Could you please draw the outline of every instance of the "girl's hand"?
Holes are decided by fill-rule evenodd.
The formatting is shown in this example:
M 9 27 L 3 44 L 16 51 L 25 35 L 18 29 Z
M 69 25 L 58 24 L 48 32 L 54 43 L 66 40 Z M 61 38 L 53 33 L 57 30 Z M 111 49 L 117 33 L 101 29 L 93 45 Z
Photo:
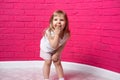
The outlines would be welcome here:
M 60 31 L 60 26 L 62 25 L 58 24 L 55 26 L 55 31 L 54 29 L 55 35 L 60 35 L 61 29 Z
M 59 55 L 57 54 L 55 54 L 52 56 L 52 60 L 55 62 L 57 62 L 59 59 Z

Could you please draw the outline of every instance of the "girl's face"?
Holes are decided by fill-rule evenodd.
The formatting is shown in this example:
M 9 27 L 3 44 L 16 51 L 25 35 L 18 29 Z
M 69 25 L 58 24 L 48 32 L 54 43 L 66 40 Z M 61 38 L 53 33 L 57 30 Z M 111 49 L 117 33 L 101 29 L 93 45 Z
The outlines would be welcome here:
M 61 14 L 62 15 L 57 15 L 53 17 L 53 25 L 54 29 L 58 26 L 59 26 L 61 31 L 63 31 L 65 27 L 66 21 L 63 15 Z

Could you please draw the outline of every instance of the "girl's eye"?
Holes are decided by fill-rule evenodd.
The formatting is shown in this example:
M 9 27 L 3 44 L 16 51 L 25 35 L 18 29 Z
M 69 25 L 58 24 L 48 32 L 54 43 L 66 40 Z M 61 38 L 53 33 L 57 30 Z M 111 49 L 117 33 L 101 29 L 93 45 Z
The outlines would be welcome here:
M 60 19 L 60 21 L 64 21 L 64 19 Z
M 54 21 L 57 21 L 57 19 L 54 19 Z

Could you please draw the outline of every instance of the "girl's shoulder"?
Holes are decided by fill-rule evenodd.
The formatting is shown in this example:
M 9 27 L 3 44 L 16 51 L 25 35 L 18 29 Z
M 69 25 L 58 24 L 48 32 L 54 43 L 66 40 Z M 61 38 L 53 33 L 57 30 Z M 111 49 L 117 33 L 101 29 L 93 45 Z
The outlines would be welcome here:
M 49 28 L 45 30 L 46 35 L 47 34 L 50 34 L 51 32 L 51 30 Z
M 45 35 L 49 37 L 50 37 L 54 36 L 54 32 L 48 28 L 47 30 L 46 28 Z

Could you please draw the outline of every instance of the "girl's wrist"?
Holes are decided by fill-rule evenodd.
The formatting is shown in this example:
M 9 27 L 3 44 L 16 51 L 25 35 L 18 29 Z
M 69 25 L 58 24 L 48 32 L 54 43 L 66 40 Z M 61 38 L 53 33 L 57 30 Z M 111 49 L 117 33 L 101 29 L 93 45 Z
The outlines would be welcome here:
M 55 36 L 59 37 L 59 34 L 55 34 Z
M 54 38 L 59 40 L 59 35 L 56 34 L 54 37 Z

